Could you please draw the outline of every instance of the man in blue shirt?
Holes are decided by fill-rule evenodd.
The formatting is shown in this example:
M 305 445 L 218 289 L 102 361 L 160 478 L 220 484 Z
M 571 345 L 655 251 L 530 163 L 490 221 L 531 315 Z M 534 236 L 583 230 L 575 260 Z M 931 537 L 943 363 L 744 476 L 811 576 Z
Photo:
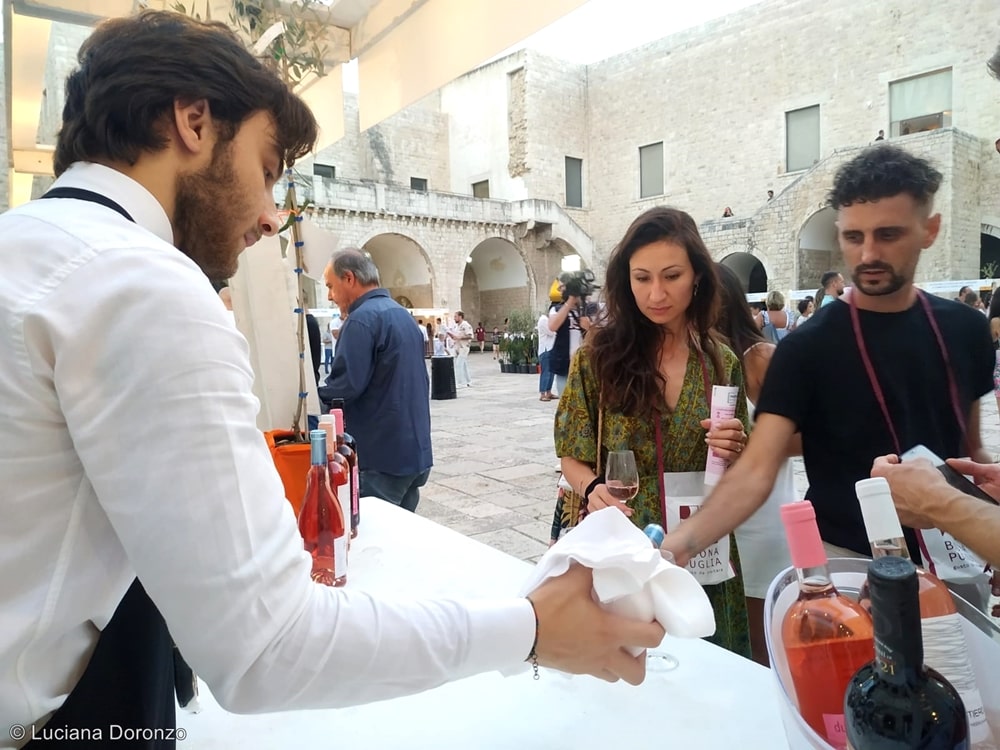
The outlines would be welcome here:
M 360 491 L 363 496 L 376 496 L 414 512 L 419 500 L 419 488 L 426 483 L 433 462 L 430 433 L 429 380 L 424 359 L 424 341 L 409 313 L 392 299 L 387 290 L 380 287 L 378 269 L 366 254 L 354 247 L 336 252 L 324 272 L 324 281 L 329 291 L 329 299 L 339 307 L 346 320 L 341 328 L 331 373 L 318 393 L 325 403 L 335 399 L 344 399 L 345 422 L 357 442 L 360 474 Z

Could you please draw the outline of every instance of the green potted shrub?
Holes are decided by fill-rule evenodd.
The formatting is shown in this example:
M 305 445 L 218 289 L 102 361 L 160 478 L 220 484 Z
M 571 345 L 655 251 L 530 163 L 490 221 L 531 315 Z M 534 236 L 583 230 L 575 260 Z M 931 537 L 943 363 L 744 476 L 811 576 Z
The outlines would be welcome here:
M 499 356 L 500 369 L 503 374 L 509 372 L 510 355 L 509 348 L 509 339 L 502 336 L 498 348 L 500 353 Z
M 508 323 L 508 332 L 512 340 L 517 342 L 515 350 L 517 356 L 511 358 L 511 362 L 516 366 L 515 372 L 530 373 L 530 358 L 537 347 L 532 344 L 533 337 L 536 333 L 536 316 L 528 309 L 519 309 L 511 312 Z

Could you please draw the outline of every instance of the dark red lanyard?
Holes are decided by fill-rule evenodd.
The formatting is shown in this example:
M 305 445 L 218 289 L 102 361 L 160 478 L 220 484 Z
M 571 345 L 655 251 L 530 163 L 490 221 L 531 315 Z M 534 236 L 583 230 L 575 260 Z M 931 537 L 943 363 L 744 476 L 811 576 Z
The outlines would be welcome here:
M 662 525 L 665 531 L 669 531 L 667 526 L 666 497 L 664 479 L 665 470 L 664 466 L 663 443 L 660 413 L 657 409 L 654 414 L 657 463 L 657 476 Z M 711 401 L 712 385 L 703 353 L 699 351 L 699 359 L 702 371 L 706 400 L 711 416 Z
M 867 349 L 861 329 L 859 315 L 854 298 L 855 290 L 851 290 L 849 303 L 853 332 L 869 380 L 894 444 L 896 453 L 901 454 L 902 448 L 879 381 Z M 949 383 L 950 395 L 957 422 L 960 428 L 963 442 L 966 438 L 966 421 L 961 408 L 958 388 L 954 376 L 947 347 L 935 318 L 929 301 L 922 290 L 916 289 L 917 297 L 921 303 L 935 336 L 943 358 Z

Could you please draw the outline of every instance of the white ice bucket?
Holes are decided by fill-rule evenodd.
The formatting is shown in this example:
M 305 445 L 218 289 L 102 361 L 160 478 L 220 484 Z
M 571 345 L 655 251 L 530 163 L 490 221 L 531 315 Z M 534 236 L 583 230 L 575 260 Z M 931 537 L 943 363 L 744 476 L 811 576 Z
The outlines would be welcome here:
M 765 619 L 767 646 L 773 673 L 778 682 L 782 719 L 791 750 L 834 750 L 800 717 L 781 638 L 781 625 L 785 614 L 798 596 L 797 576 L 794 568 L 787 568 L 772 581 L 765 600 Z M 985 614 L 953 592 L 957 609 L 963 620 L 965 636 L 989 723 L 995 736 L 1000 736 L 1000 637 L 1000 631 Z M 870 560 L 839 558 L 829 560 L 829 568 L 834 584 L 841 593 L 856 599 L 866 576 Z

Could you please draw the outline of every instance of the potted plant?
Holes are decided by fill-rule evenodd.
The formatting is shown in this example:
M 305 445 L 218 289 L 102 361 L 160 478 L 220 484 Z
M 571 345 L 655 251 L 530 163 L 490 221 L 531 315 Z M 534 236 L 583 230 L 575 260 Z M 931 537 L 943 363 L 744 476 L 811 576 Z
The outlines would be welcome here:
M 502 337 L 498 346 L 499 352 L 499 359 L 500 369 L 502 373 L 509 373 L 509 339 Z
M 526 354 L 526 344 L 524 338 L 517 334 L 512 334 L 508 340 L 508 372 L 516 373 L 520 371 L 520 367 L 524 363 Z
M 515 366 L 515 372 L 530 374 L 530 359 L 536 347 L 533 343 L 533 337 L 537 335 L 536 326 L 537 317 L 528 309 L 519 309 L 511 312 L 508 323 L 508 331 L 512 341 L 517 342 L 515 351 L 517 356 L 510 359 Z

